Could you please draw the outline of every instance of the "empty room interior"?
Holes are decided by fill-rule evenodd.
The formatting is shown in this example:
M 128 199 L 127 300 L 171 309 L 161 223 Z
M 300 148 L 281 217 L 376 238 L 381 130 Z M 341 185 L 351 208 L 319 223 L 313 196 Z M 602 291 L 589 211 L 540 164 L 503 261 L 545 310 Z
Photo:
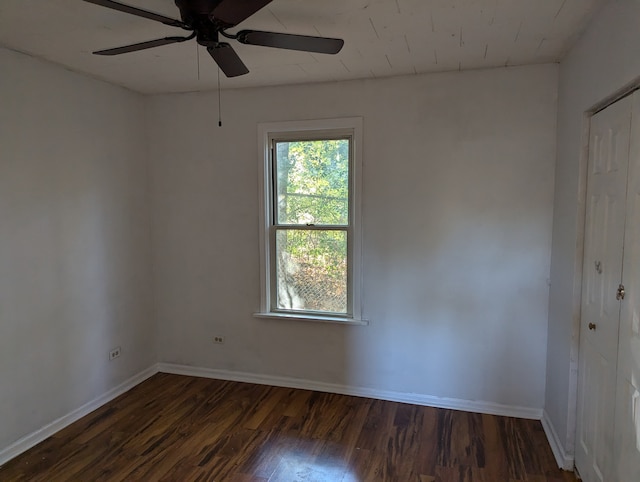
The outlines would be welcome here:
M 459 481 L 569 481 L 632 482 L 640 480 L 640 96 L 640 3 L 636 0 L 245 0 L 87 0 L 1 0 L 0 5 L 0 480 Z

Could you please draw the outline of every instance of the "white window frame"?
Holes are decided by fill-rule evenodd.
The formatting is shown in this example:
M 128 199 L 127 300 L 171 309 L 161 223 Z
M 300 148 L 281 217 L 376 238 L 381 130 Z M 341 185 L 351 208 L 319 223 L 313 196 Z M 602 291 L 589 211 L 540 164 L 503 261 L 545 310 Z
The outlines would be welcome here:
M 258 158 L 260 178 L 259 183 L 259 226 L 260 248 L 260 276 L 261 294 L 260 311 L 253 315 L 259 318 L 284 319 L 288 320 L 330 322 L 345 324 L 369 324 L 362 317 L 362 276 L 361 229 L 362 143 L 363 121 L 361 117 L 344 118 L 262 123 L 258 124 L 258 143 L 260 150 Z M 349 216 L 350 224 L 347 254 L 351 268 L 348 279 L 351 302 L 351 313 L 343 315 L 335 313 L 325 314 L 311 311 L 285 312 L 272 309 L 272 297 L 276 295 L 272 286 L 272 258 L 271 253 L 273 249 L 270 233 L 272 226 L 272 176 L 273 162 L 271 145 L 272 139 L 286 139 L 342 136 L 351 136 L 351 157 L 349 193 L 350 197 Z

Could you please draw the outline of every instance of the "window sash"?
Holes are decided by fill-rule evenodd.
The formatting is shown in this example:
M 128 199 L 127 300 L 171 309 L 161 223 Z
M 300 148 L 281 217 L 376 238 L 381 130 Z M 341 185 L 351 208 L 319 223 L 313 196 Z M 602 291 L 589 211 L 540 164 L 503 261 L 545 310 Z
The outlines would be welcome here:
M 270 173 L 270 194 L 269 198 L 270 202 L 269 210 L 270 212 L 270 225 L 283 226 L 352 226 L 354 214 L 355 216 L 353 195 L 354 187 L 353 179 L 354 169 L 354 133 L 343 133 L 327 131 L 319 131 L 310 136 L 308 132 L 296 132 L 274 135 L 269 137 L 269 148 L 270 152 L 268 168 Z M 282 142 L 302 142 L 325 141 L 332 141 L 335 140 L 346 140 L 349 142 L 348 149 L 348 207 L 347 224 L 330 224 L 314 223 L 313 225 L 305 224 L 298 224 L 279 222 L 278 215 L 278 206 L 276 144 Z
M 354 296 L 353 289 L 353 257 L 352 228 L 349 226 L 332 226 L 280 225 L 271 225 L 269 231 L 270 263 L 270 311 L 278 313 L 314 313 L 332 316 L 349 318 L 353 317 Z M 282 308 L 278 308 L 278 289 L 277 285 L 278 279 L 277 244 L 276 236 L 278 231 L 338 231 L 345 232 L 347 248 L 347 274 L 346 285 L 347 295 L 346 312 L 327 311 L 319 310 L 299 310 Z
M 270 295 L 269 304 L 270 311 L 285 313 L 312 313 L 349 318 L 353 317 L 353 261 L 354 253 L 352 240 L 353 232 L 354 207 L 353 194 L 354 150 L 352 133 L 337 134 L 330 131 L 328 132 L 315 132 L 312 136 L 307 132 L 282 134 L 275 136 L 270 136 L 269 142 L 270 150 L 269 168 L 270 174 L 270 195 L 269 255 L 270 259 L 269 268 Z M 321 141 L 332 141 L 335 140 L 348 140 L 348 177 L 347 181 L 348 191 L 348 224 L 294 224 L 278 222 L 277 161 L 277 151 L 276 146 L 278 142 Z M 346 313 L 331 311 L 298 310 L 278 308 L 278 292 L 277 287 L 278 273 L 276 237 L 279 230 L 338 231 L 346 232 L 347 254 L 347 279 L 346 284 L 347 296 Z

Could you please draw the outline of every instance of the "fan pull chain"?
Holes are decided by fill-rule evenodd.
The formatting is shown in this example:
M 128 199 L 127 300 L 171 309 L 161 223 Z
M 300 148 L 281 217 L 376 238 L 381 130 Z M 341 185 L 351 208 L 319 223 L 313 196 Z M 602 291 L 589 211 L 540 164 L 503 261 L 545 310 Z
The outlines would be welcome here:
M 197 67 L 197 80 L 200 81 L 200 57 L 199 53 L 200 51 L 198 47 L 199 47 L 197 43 L 195 43 L 196 49 Z
M 218 68 L 217 73 L 217 80 L 218 100 L 218 115 L 219 113 L 218 126 L 222 127 L 221 107 L 221 103 L 220 82 L 220 68 Z

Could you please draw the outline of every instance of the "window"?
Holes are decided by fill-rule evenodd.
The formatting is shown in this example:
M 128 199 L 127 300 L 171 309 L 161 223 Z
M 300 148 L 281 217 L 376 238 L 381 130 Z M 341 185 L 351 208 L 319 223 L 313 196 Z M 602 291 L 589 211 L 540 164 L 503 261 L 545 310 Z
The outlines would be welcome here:
M 261 245 L 261 311 L 255 316 L 327 321 L 362 323 L 360 304 L 360 184 L 362 118 L 348 118 L 312 121 L 260 124 L 259 132 L 263 155 L 260 161 L 262 176 L 260 223 Z

